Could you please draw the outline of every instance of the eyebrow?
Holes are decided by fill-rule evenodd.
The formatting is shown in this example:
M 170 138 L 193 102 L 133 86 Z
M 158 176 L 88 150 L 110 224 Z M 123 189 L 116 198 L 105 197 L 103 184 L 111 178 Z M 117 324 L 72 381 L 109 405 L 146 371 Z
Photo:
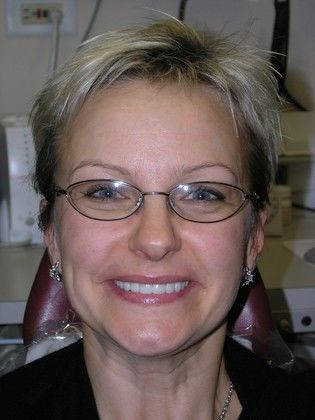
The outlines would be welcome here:
M 205 169 L 218 167 L 222 168 L 226 170 L 236 178 L 237 178 L 236 173 L 227 165 L 221 162 L 203 162 L 203 163 L 196 165 L 189 166 L 182 169 L 182 172 L 184 175 L 188 175 L 199 170 Z
M 113 170 L 119 172 L 124 176 L 131 176 L 132 172 L 125 168 L 119 165 L 114 165 L 106 162 L 95 160 L 91 161 L 90 159 L 82 161 L 76 166 L 71 170 L 70 175 L 71 175 L 79 169 L 86 167 L 95 167 L 108 170 Z M 200 170 L 211 168 L 220 167 L 227 171 L 236 178 L 237 178 L 236 174 L 230 167 L 225 164 L 221 162 L 202 162 L 200 164 L 182 167 L 179 171 L 175 170 L 182 175 L 189 175 Z
M 102 161 L 92 160 L 94 161 L 87 160 L 83 160 L 85 161 L 82 161 L 71 170 L 70 175 L 71 175 L 79 169 L 86 167 L 95 167 L 108 170 L 114 170 L 120 172 L 122 175 L 127 176 L 131 176 L 131 172 L 127 169 L 118 165 L 113 165 L 109 163 L 106 163 Z

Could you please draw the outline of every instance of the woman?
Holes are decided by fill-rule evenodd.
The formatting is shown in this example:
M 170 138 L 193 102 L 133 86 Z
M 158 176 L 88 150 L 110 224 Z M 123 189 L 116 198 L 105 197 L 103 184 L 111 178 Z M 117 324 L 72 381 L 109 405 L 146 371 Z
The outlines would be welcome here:
M 310 418 L 311 380 L 307 375 L 293 380 L 282 371 L 270 368 L 252 354 L 226 338 L 228 316 L 243 279 L 249 283 L 263 245 L 263 234 L 269 185 L 274 175 L 279 137 L 278 102 L 274 80 L 267 63 L 227 39 L 208 37 L 175 20 L 98 36 L 82 46 L 74 58 L 50 80 L 37 99 L 32 115 L 33 133 L 37 152 L 36 187 L 43 196 L 40 219 L 52 264 L 51 274 L 57 280 L 62 280 L 69 300 L 82 321 L 83 340 L 4 377 L 2 402 L 11 418 L 94 419 L 187 419 Z M 10 403 L 13 390 L 17 390 L 14 408 Z

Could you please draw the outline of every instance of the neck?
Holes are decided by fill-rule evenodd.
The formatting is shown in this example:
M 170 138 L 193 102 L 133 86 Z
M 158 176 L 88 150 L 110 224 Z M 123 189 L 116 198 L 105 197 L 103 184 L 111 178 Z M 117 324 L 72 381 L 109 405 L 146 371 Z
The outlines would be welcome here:
M 86 328 L 84 332 L 84 351 L 86 363 L 100 417 L 102 420 L 113 419 L 162 419 L 181 420 L 194 418 L 203 419 L 216 419 L 221 412 L 225 401 L 230 380 L 226 372 L 222 354 L 226 331 L 224 326 L 208 337 L 188 348 L 171 355 L 152 357 L 137 356 L 126 351 L 107 339 L 100 339 L 96 335 Z

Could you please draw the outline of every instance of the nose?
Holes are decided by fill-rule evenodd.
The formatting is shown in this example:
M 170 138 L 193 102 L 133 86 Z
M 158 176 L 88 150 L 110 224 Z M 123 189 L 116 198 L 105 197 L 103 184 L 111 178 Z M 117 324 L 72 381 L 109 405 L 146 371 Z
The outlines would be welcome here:
M 166 256 L 177 251 L 180 247 L 181 243 L 179 235 L 175 228 L 174 223 L 172 220 L 175 217 L 169 209 L 167 203 L 167 198 L 160 195 L 152 195 L 145 198 L 143 205 L 133 217 L 137 218 L 135 227 L 129 240 L 129 248 L 138 255 L 153 261 L 157 261 L 161 260 Z

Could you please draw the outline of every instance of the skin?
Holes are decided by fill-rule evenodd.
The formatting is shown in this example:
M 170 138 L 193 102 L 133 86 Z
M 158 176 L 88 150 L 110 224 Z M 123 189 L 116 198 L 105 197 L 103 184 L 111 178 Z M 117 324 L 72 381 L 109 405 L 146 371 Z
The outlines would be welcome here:
M 250 240 L 246 241 L 246 229 L 251 210 L 249 205 L 228 220 L 211 224 L 201 224 L 185 221 L 170 211 L 163 196 L 151 196 L 145 198 L 145 205 L 135 214 L 124 220 L 105 222 L 88 219 L 74 210 L 64 197 L 57 199 L 52 223 L 45 233 L 45 239 L 53 262 L 60 261 L 67 295 L 83 322 L 85 359 L 101 419 L 212 419 L 219 414 L 223 406 L 229 381 L 224 365 L 222 353 L 226 330 L 226 318 L 237 294 L 244 266 L 254 267 L 263 244 L 264 213 Z M 120 179 L 133 184 L 143 191 L 168 191 L 179 183 L 205 180 L 220 181 L 246 188 L 240 145 L 230 113 L 218 95 L 203 86 L 187 91 L 171 85 L 162 87 L 138 81 L 115 86 L 90 98 L 82 108 L 62 141 L 64 151 L 57 177 L 58 184 L 62 187 L 85 179 L 102 178 Z M 154 279 L 169 276 L 188 280 L 193 286 L 179 298 L 167 303 L 135 303 L 121 298 L 112 286 L 112 279 L 131 275 Z M 235 393 L 227 418 L 236 418 L 242 408 Z

